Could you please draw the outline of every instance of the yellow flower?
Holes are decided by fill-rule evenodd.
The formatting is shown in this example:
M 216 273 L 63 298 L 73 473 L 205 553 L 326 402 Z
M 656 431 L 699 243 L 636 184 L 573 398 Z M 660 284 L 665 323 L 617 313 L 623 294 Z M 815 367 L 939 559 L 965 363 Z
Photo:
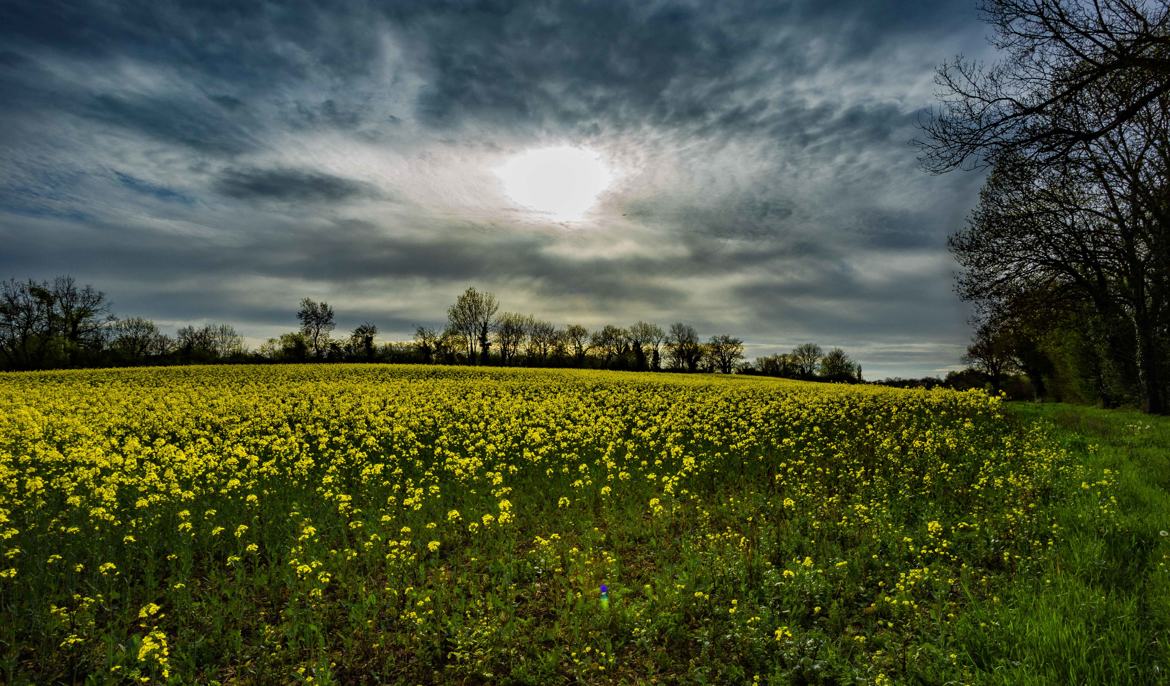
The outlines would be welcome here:
M 161 607 L 154 603 L 148 603 L 141 608 L 137 618 L 142 619 L 148 618 L 157 615 L 161 609 Z

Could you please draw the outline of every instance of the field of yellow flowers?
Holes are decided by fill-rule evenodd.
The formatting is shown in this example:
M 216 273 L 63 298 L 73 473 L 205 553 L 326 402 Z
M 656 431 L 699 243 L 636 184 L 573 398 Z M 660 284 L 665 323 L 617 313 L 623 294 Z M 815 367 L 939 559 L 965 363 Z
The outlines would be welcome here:
M 405 366 L 320 365 L 196 367 L 0 375 L 0 683 L 868 683 L 972 681 L 987 667 L 971 657 L 951 629 L 972 605 L 992 605 L 1010 580 L 1040 572 L 1061 532 L 1051 511 L 1067 497 L 1087 499 L 1102 522 L 1115 515 L 1110 476 L 1073 465 L 1037 425 L 1005 423 L 1000 401 L 978 392 L 910 391 L 753 378 L 551 370 L 491 370 Z

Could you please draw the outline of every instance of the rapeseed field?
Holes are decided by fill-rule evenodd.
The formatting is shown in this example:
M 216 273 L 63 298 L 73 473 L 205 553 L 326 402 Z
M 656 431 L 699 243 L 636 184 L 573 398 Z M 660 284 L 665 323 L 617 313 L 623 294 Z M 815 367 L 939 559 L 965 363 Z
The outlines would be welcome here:
M 70 371 L 0 375 L 0 681 L 7 683 L 868 683 L 978 681 L 989 667 L 971 658 L 953 629 L 973 606 L 991 607 L 1017 578 L 1041 578 L 1062 533 L 1054 508 L 1073 499 L 1102 527 L 1118 514 L 1113 475 L 1074 464 L 1040 424 L 1006 422 L 1000 400 L 979 392 L 913 391 L 738 377 L 357 365 L 289 365 Z

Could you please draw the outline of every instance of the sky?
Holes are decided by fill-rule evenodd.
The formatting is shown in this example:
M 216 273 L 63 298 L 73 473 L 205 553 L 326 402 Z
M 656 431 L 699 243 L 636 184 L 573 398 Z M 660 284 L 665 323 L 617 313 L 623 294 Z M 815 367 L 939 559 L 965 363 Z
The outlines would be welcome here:
M 253 344 L 295 328 L 298 303 L 305 296 L 334 305 L 339 334 L 369 319 L 384 340 L 408 340 L 417 325 L 442 326 L 448 305 L 468 286 L 496 293 L 503 310 L 534 314 L 562 325 L 686 321 L 705 337 L 726 332 L 744 338 L 749 358 L 812 341 L 851 352 L 870 377 L 935 375 L 957 367 L 969 336 L 968 310 L 953 292 L 954 265 L 945 238 L 963 226 L 983 179 L 975 172 L 928 175 L 917 164 L 916 127 L 935 101 L 934 70 L 956 54 L 993 58 L 973 0 L 703 2 L 295 2 L 37 1 L 0 5 L 0 280 L 68 274 L 105 292 L 116 315 L 151 317 L 167 331 L 188 323 L 229 322 Z

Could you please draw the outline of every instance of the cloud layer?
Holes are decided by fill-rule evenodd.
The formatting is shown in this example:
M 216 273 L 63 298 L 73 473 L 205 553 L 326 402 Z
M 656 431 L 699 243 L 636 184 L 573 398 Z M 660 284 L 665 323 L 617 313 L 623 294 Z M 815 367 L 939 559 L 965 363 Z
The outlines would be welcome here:
M 870 377 L 933 373 L 954 365 L 966 337 L 965 312 L 952 293 L 945 236 L 960 226 L 982 180 L 973 175 L 927 176 L 914 163 L 914 123 L 931 101 L 933 67 L 956 52 L 980 52 L 983 32 L 970 2 L 634 2 L 583 3 L 439 2 L 390 3 L 8 3 L 0 31 L 0 276 L 41 278 L 67 272 L 108 292 L 118 313 L 148 316 L 170 325 L 207 319 L 229 321 L 256 340 L 293 327 L 296 304 L 304 296 L 328 299 L 345 327 L 369 318 L 391 337 L 406 337 L 415 324 L 435 324 L 458 292 L 470 284 L 496 292 L 505 308 L 588 325 L 686 319 L 707 335 L 729 331 L 747 338 L 752 355 L 773 352 L 807 340 L 846 347 L 860 358 Z M 599 151 L 620 176 L 585 222 L 553 224 L 509 201 L 491 170 L 512 153 L 563 143 Z

